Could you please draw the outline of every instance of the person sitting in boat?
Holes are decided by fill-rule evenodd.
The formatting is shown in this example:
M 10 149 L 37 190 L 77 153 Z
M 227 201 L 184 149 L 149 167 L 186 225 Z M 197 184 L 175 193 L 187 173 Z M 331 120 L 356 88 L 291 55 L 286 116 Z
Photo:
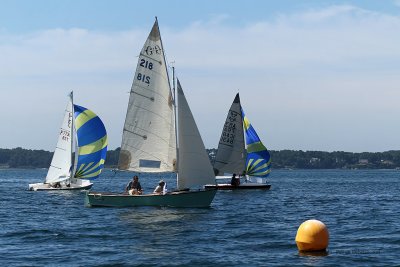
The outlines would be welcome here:
M 240 184 L 240 179 L 238 176 L 237 178 L 235 172 L 232 176 L 231 181 L 231 185 L 234 186 L 239 186 Z
M 165 182 L 162 180 L 160 180 L 159 183 L 153 192 L 155 194 L 164 194 L 165 188 Z
M 138 195 L 142 194 L 142 188 L 137 175 L 135 175 L 131 181 L 130 181 L 126 187 L 126 193 L 127 191 L 129 195 Z
M 51 184 L 51 187 L 56 188 L 61 188 L 61 183 L 60 182 L 56 182 L 56 183 Z

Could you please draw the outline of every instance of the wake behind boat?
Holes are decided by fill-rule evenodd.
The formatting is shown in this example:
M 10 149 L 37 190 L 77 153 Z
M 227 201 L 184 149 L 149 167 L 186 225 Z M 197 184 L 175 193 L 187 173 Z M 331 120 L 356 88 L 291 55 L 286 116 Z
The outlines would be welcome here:
M 243 181 L 239 184 L 229 181 L 229 183 L 221 183 L 205 185 L 205 188 L 210 188 L 222 190 L 251 189 L 270 189 L 271 185 L 266 182 L 266 177 L 269 177 L 271 163 L 270 154 L 259 138 L 256 132 L 245 115 L 240 102 L 239 92 L 235 97 L 231 106 L 226 119 L 218 146 L 217 154 L 215 159 L 214 168 L 217 180 L 225 173 L 237 174 L 242 176 Z M 231 177 L 222 176 L 224 179 L 231 179 Z M 246 144 L 244 137 L 246 137 Z
M 57 144 L 45 181 L 42 183 L 29 184 L 28 189 L 32 191 L 51 190 L 77 190 L 90 189 L 93 185 L 90 180 L 97 178 L 102 171 L 106 157 L 107 149 L 107 135 L 104 125 L 98 116 L 90 110 L 83 107 L 73 104 L 73 93 L 71 92 L 60 131 Z
M 179 81 L 177 81 L 177 94 L 171 88 L 157 18 L 152 29 L 140 53 L 132 87 L 130 94 L 127 112 L 124 125 L 121 148 L 119 159 L 119 170 L 124 170 L 140 173 L 156 173 L 177 172 L 177 191 L 158 194 L 137 195 L 90 192 L 86 194 L 85 205 L 90 207 L 99 206 L 117 207 L 138 206 L 198 207 L 209 207 L 217 190 L 203 189 L 204 185 L 215 181 L 212 167 L 196 124 Z M 175 86 L 174 76 L 172 80 Z

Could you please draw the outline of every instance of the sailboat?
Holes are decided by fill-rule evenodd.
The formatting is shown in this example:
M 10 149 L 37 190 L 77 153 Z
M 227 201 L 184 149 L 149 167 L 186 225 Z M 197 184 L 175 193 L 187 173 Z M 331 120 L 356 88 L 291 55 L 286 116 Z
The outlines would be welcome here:
M 175 94 L 175 78 L 173 74 L 173 90 L 171 87 L 157 19 L 140 53 L 132 86 L 124 125 L 118 166 L 118 170 L 150 174 L 175 172 L 177 176 L 177 189 L 159 194 L 132 195 L 116 193 L 89 192 L 86 194 L 85 205 L 90 207 L 97 206 L 125 207 L 130 206 L 157 206 L 180 207 L 209 207 L 216 193 L 216 190 L 204 189 L 204 185 L 215 181 L 215 176 L 201 137 L 179 80 L 177 80 L 177 94 Z
M 271 169 L 271 160 L 270 155 L 266 147 L 262 143 L 255 130 L 246 117 L 240 102 L 239 92 L 235 98 L 229 110 L 222 132 L 214 164 L 214 171 L 216 175 L 216 179 L 224 179 L 231 178 L 231 176 L 224 176 L 225 173 L 236 174 L 244 177 L 244 181 L 238 185 L 231 185 L 231 183 L 222 183 L 205 185 L 205 188 L 215 188 L 219 190 L 254 189 L 268 189 L 272 186 L 266 183 L 265 178 L 269 176 Z
M 106 157 L 107 149 L 107 137 L 106 130 L 102 121 L 95 113 L 81 106 L 73 104 L 73 93 L 71 92 L 69 97 L 55 150 L 45 181 L 42 183 L 29 184 L 29 190 L 33 191 L 48 190 L 77 190 L 90 189 L 93 184 L 91 180 L 96 179 L 101 174 Z

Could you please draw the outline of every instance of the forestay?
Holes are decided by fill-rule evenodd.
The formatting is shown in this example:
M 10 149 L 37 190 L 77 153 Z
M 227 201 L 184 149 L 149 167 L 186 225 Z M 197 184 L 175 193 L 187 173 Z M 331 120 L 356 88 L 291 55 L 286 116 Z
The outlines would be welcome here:
M 174 111 L 173 102 L 160 34 L 157 21 L 156 21 L 141 51 L 131 90 L 126 117 L 124 125 L 119 164 L 119 169 L 140 172 L 163 172 L 176 171 L 176 141 L 174 121 Z

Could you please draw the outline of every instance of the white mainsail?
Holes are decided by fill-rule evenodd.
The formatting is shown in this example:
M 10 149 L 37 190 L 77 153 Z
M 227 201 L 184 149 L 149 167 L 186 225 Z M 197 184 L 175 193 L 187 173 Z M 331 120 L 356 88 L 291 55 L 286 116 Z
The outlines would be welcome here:
M 73 111 L 72 94 L 66 107 L 65 113 L 62 125 L 60 131 L 57 144 L 54 153 L 45 181 L 46 183 L 50 183 L 59 182 L 70 178 L 71 169 L 72 163 L 71 152 L 72 154 L 72 145 L 73 123 Z
M 245 170 L 246 154 L 244 137 L 243 126 L 243 122 L 239 94 L 237 94 L 231 106 L 226 119 L 221 136 L 218 146 L 217 154 L 214 165 L 214 170 L 216 175 L 224 175 L 224 173 L 232 173 L 241 174 Z
M 178 189 L 182 189 L 209 184 L 215 183 L 215 176 L 208 155 L 191 111 L 178 79 L 177 84 L 178 112 L 178 131 L 179 153 L 178 176 Z
M 130 95 L 128 107 L 124 126 L 119 163 L 119 169 L 140 172 L 165 172 L 176 171 L 176 143 L 174 119 L 174 111 L 173 102 L 165 60 L 160 34 L 157 21 L 155 21 L 152 29 L 141 51 L 138 62 Z

